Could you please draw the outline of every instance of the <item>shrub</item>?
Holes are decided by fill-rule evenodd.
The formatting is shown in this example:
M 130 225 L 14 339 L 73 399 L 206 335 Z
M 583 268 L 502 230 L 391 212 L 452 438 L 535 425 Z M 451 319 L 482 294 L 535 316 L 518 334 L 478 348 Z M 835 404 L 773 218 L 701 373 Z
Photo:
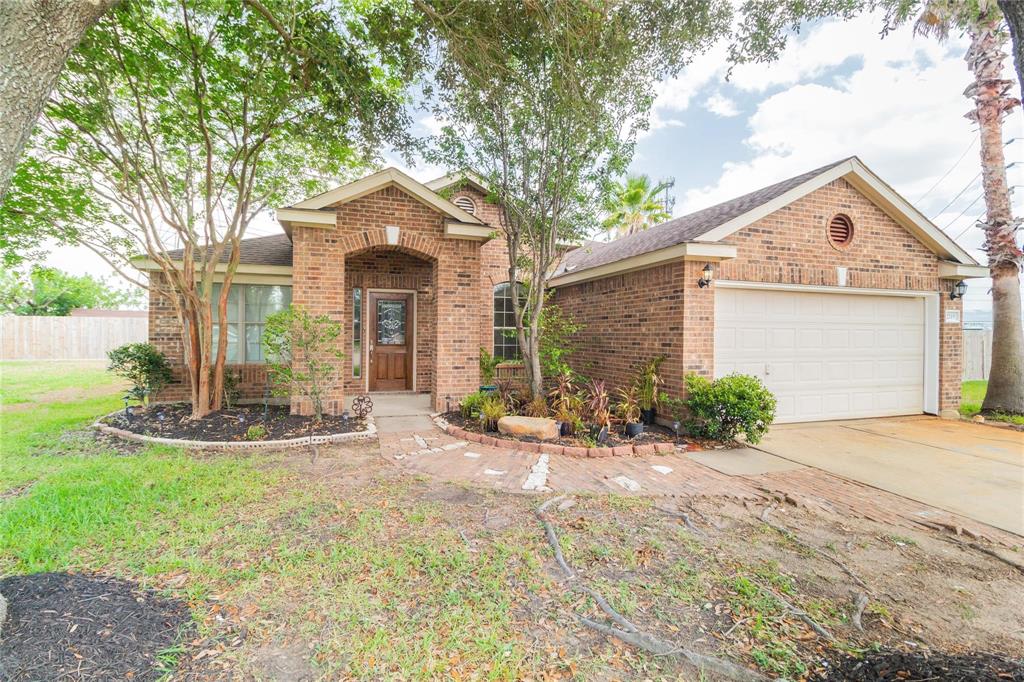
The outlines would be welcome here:
M 248 441 L 253 441 L 262 440 L 266 438 L 268 434 L 267 428 L 262 424 L 254 424 L 249 426 L 246 431 L 245 438 Z
M 480 346 L 480 358 L 479 360 L 481 379 L 484 385 L 492 385 L 495 378 L 496 366 L 502 362 L 501 358 L 494 356 L 485 348 Z
M 742 432 L 749 443 L 756 444 L 767 431 L 775 417 L 776 399 L 758 378 L 749 375 L 731 374 L 712 381 L 698 375 L 691 374 L 686 377 L 687 397 L 685 402 L 691 416 L 686 426 L 691 435 L 719 440 L 731 440 Z
M 526 416 L 542 418 L 548 416 L 549 410 L 546 400 L 543 397 L 539 396 L 534 398 L 525 405 L 524 412 Z
M 588 386 L 588 391 L 587 412 L 591 425 L 601 427 L 610 427 L 610 403 L 604 380 L 592 380 Z
M 147 402 L 150 396 L 158 392 L 172 380 L 173 376 L 170 365 L 165 356 L 152 345 L 148 343 L 131 343 L 116 348 L 107 353 L 110 363 L 108 370 L 128 380 L 132 385 L 128 395 L 141 403 Z
M 340 360 L 345 356 L 339 349 L 342 326 L 326 315 L 313 316 L 301 307 L 291 306 L 286 309 L 271 315 L 267 319 L 262 339 L 268 361 L 269 373 L 278 394 L 288 395 L 293 392 L 299 393 L 311 401 L 316 421 L 321 421 L 323 414 L 323 401 L 340 379 Z
M 480 406 L 480 419 L 483 429 L 489 431 L 493 431 L 497 429 L 497 423 L 500 418 L 506 416 L 507 412 L 505 405 L 498 396 L 492 394 L 486 396 Z
M 658 403 L 659 389 L 663 382 L 659 375 L 660 367 L 665 360 L 665 356 L 659 356 L 640 365 L 635 376 L 633 385 L 640 410 L 650 410 Z
M 546 378 L 556 377 L 572 371 L 567 360 L 577 349 L 579 335 L 585 326 L 576 322 L 572 315 L 564 312 L 556 304 L 546 303 L 541 312 L 540 327 L 539 354 L 542 376 Z
M 459 409 L 462 416 L 467 419 L 479 419 L 480 413 L 480 408 L 485 399 L 491 394 L 482 392 L 475 392 L 464 397 L 459 404 Z
M 239 375 L 225 367 L 223 373 L 223 389 L 222 393 L 223 405 L 229 409 L 235 406 L 240 396 Z M 210 386 L 214 386 L 214 381 L 215 371 L 211 366 L 209 375 Z
M 619 397 L 619 401 L 615 409 L 616 414 L 627 424 L 633 424 L 638 423 L 641 419 L 641 411 L 636 396 L 636 391 L 633 386 L 628 389 L 619 388 L 617 392 Z

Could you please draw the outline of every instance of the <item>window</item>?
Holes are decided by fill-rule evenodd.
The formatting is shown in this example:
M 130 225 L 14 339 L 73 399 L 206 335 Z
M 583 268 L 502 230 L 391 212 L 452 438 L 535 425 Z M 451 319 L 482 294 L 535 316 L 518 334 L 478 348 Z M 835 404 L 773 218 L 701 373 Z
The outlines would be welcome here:
M 291 304 L 291 286 L 234 284 L 229 289 L 227 307 L 228 343 L 226 351 L 226 362 L 234 364 L 253 363 L 265 362 L 261 341 L 266 319 L 272 314 L 286 308 Z M 219 337 L 219 319 L 217 305 L 221 289 L 221 284 L 215 284 L 213 291 L 214 351 L 216 351 Z
M 854 229 L 852 219 L 847 215 L 840 213 L 833 216 L 830 221 L 827 228 L 827 235 L 829 243 L 836 248 L 842 248 L 848 246 L 852 241 Z
M 361 333 L 362 311 L 362 289 L 356 286 L 353 290 L 353 353 L 352 357 L 353 377 L 361 377 Z
M 516 329 L 514 307 L 511 291 L 512 287 L 506 282 L 498 285 L 494 288 L 493 299 L 493 334 L 494 356 L 506 360 L 519 359 L 520 355 L 518 344 L 515 334 Z M 520 285 L 519 290 L 521 303 L 525 304 L 525 293 Z
M 454 199 L 453 202 L 457 207 L 470 214 L 475 216 L 476 205 L 472 198 L 465 196 L 459 196 Z

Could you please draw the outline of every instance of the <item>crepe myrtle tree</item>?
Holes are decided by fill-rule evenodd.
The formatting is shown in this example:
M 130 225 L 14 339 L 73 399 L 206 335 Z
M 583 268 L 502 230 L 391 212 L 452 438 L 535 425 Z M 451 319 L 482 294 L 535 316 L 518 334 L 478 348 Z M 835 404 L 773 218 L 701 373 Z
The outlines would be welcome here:
M 638 131 L 645 129 L 657 82 L 676 74 L 694 54 L 703 51 L 728 29 L 731 6 L 724 0 L 638 0 L 633 2 L 554 0 L 524 3 L 517 0 L 415 0 L 436 43 L 435 115 L 446 123 L 436 149 L 438 159 L 456 167 L 473 168 L 486 182 L 493 202 L 502 207 L 500 228 L 509 252 L 508 281 L 522 283 L 524 296 L 512 296 L 518 340 L 532 397 L 544 396 L 539 337 L 547 282 L 564 251 L 563 242 L 575 240 L 594 229 L 609 179 L 625 173 Z
M 785 46 L 788 35 L 806 21 L 832 16 L 850 18 L 874 9 L 884 13 L 883 34 L 912 21 L 915 33 L 944 41 L 951 32 L 967 34 L 970 43 L 964 58 L 974 80 L 963 93 L 973 104 L 965 116 L 978 125 L 981 173 L 986 211 L 985 218 L 977 224 L 985 234 L 984 246 L 992 282 L 993 320 L 992 365 L 982 412 L 1024 414 L 1024 335 L 1020 275 L 1024 259 L 1019 236 L 1020 218 L 1013 217 L 1003 147 L 1003 119 L 1021 103 L 1012 93 L 1012 82 L 1003 77 L 1009 35 L 998 3 L 992 0 L 746 0 L 740 8 L 741 20 L 730 51 L 732 62 L 775 60 Z M 1013 7 L 1012 22 L 1023 22 L 1021 9 Z M 1011 22 L 1011 27 L 1020 38 L 1020 26 Z M 1015 0 L 1008 5 L 1024 5 Z M 1018 70 L 1022 60 L 1018 51 Z
M 342 179 L 362 170 L 385 140 L 401 148 L 405 143 L 405 86 L 418 68 L 417 15 L 401 0 L 368 3 L 346 0 L 324 4 L 317 0 L 135 0 L 120 4 L 90 29 L 69 59 L 44 112 L 27 159 L 0 213 L 3 234 L 46 235 L 91 248 L 126 278 L 142 286 L 157 285 L 171 303 L 180 324 L 194 419 L 220 408 L 228 328 L 221 324 L 214 344 L 215 319 L 226 319 L 228 292 L 239 261 L 239 245 L 254 217 L 262 210 L 320 190 L 325 178 Z M 133 267 L 141 264 L 158 275 L 146 282 Z M 38 215 L 31 210 L 42 201 L 51 207 Z M 60 200 L 69 192 L 87 204 Z M 218 300 L 212 298 L 216 281 L 223 281 Z

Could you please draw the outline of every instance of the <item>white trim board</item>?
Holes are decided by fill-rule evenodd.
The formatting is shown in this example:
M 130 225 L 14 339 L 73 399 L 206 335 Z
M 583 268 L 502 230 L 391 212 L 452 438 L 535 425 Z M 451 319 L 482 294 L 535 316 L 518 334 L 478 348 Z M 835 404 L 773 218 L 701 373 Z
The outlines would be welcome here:
M 761 289 L 810 293 L 818 293 L 877 296 L 911 297 L 923 299 L 925 321 L 923 409 L 925 413 L 939 414 L 939 340 L 940 336 L 939 303 L 940 292 L 915 290 L 878 289 L 812 285 L 783 284 L 726 280 L 714 281 L 714 287 L 753 289 Z
M 685 242 L 673 246 L 641 254 L 595 267 L 565 272 L 549 281 L 549 287 L 555 287 L 569 285 L 645 269 L 676 260 L 696 260 L 719 261 L 736 257 L 736 246 L 728 244 Z

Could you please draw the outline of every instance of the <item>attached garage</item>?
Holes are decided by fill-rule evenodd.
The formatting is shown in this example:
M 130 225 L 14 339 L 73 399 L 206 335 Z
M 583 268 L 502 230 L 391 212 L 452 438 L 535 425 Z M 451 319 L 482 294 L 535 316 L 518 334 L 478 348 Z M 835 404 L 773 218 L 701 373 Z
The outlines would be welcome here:
M 937 293 L 853 291 L 832 287 L 768 286 L 719 281 L 715 293 L 715 377 L 735 372 L 758 376 L 778 398 L 777 422 L 798 422 L 917 414 L 937 411 Z

